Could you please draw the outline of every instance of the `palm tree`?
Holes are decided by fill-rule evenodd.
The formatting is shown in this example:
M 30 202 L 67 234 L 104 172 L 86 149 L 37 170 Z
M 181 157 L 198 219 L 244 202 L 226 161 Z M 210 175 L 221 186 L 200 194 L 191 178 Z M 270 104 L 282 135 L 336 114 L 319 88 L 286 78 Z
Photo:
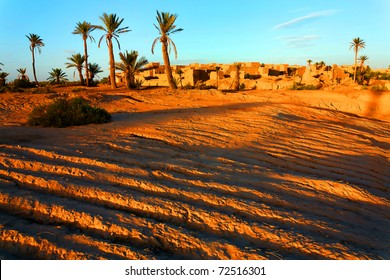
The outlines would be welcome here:
M 119 54 L 121 61 L 120 63 L 116 63 L 116 69 L 123 71 L 125 75 L 126 85 L 127 89 L 133 88 L 135 85 L 135 75 L 146 69 L 142 69 L 148 62 L 146 58 L 142 57 L 138 58 L 138 52 L 133 50 L 129 53 L 127 50 L 125 53 L 120 52 Z
M 366 42 L 365 44 L 364 40 L 357 37 L 358 38 L 354 38 L 350 43 L 350 49 L 353 49 L 355 54 L 354 67 L 354 82 L 356 82 L 357 63 L 358 58 L 358 54 L 359 50 L 365 48 Z
M 0 62 L 0 65 L 3 65 L 4 67 L 4 64 Z M 1 67 L 0 70 L 1 71 L 2 71 Z
M 59 84 L 68 80 L 66 77 L 67 76 L 66 73 L 63 72 L 61 68 L 52 68 L 52 70 L 53 71 L 49 72 L 50 77 L 47 80 L 51 83 L 55 84 Z
M 5 72 L 0 72 L 0 87 L 5 86 L 6 82 L 6 77 L 10 74 Z
M 358 60 L 360 61 L 360 66 L 361 70 L 363 69 L 364 65 L 365 62 L 369 59 L 367 55 L 361 55 Z
M 103 72 L 103 71 L 97 63 L 90 63 L 88 64 L 89 72 L 89 76 L 90 74 L 89 79 L 90 85 L 93 84 L 93 80 L 95 76 L 99 76 L 96 74 Z
M 35 49 L 37 49 L 40 54 L 41 52 L 41 47 L 45 46 L 44 45 L 43 40 L 39 35 L 29 33 L 31 34 L 25 36 L 30 40 L 30 49 L 32 53 L 32 64 L 34 79 L 36 83 L 38 83 L 36 75 L 35 64 Z
M 178 70 L 177 68 L 175 72 L 179 77 L 179 81 L 182 89 L 183 89 L 183 85 L 182 83 L 184 71 L 183 70 L 178 68 Z
M 240 71 L 242 67 L 242 64 L 240 63 L 234 63 L 234 67 L 236 68 L 236 73 L 234 83 L 234 89 L 235 91 L 239 91 L 240 87 L 240 81 L 239 83 L 240 75 Z
M 89 86 L 89 73 L 88 60 L 87 41 L 88 37 L 91 41 L 95 41 L 93 37 L 89 34 L 97 28 L 90 23 L 85 21 L 83 22 L 77 22 L 75 30 L 71 33 L 81 35 L 84 43 L 84 50 L 85 64 L 85 68 L 86 86 Z
M 153 43 L 151 50 L 154 55 L 154 49 L 155 45 L 159 40 L 162 44 L 162 53 L 168 80 L 171 89 L 176 89 L 177 86 L 173 78 L 172 71 L 170 64 L 168 51 L 169 49 L 169 53 L 172 45 L 175 53 L 175 58 L 177 58 L 177 51 L 176 47 L 174 43 L 169 36 L 174 33 L 179 32 L 183 30 L 182 28 L 176 28 L 175 22 L 178 16 L 176 14 L 172 14 L 164 12 L 157 11 L 157 16 L 156 18 L 159 26 L 154 24 L 155 28 L 159 31 L 160 36 L 155 39 Z
M 221 67 L 220 66 L 216 66 L 215 68 L 217 76 L 217 88 L 218 90 L 219 82 L 219 72 L 221 69 Z
M 16 72 L 21 73 L 18 76 L 19 79 L 24 80 L 29 80 L 29 78 L 26 74 L 26 68 L 21 68 L 16 70 L 18 71 Z
M 308 59 L 307 62 L 309 69 L 309 75 L 311 78 L 311 66 L 312 60 L 310 59 Z
M 71 55 L 73 56 L 66 58 L 71 62 L 67 62 L 66 64 L 66 68 L 68 68 L 75 67 L 79 74 L 81 85 L 84 85 L 84 82 L 82 72 L 83 65 L 85 61 L 85 56 L 79 53 L 75 54 Z
M 112 39 L 114 38 L 118 45 L 119 50 L 120 48 L 119 39 L 118 41 L 119 34 L 128 32 L 129 31 L 128 27 L 120 27 L 124 19 L 118 18 L 116 14 L 109 14 L 104 13 L 100 18 L 104 24 L 104 26 L 93 26 L 97 29 L 102 30 L 107 33 L 101 37 L 99 41 L 98 48 L 104 36 L 108 47 L 109 54 L 110 68 L 110 78 L 111 88 L 114 89 L 116 88 L 115 73 L 115 61 L 114 57 Z

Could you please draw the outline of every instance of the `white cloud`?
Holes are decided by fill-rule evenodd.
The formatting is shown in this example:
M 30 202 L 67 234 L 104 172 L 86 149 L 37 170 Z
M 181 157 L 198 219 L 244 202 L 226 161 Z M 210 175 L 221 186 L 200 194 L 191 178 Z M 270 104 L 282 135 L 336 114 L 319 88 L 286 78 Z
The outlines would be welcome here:
M 320 39 L 321 37 L 317 35 L 308 35 L 304 36 L 286 36 L 280 37 L 278 38 L 286 42 L 288 47 L 291 48 L 303 48 L 308 47 L 314 45 L 316 40 Z
M 289 21 L 277 25 L 272 29 L 276 30 L 285 28 L 290 27 L 296 24 L 307 20 L 312 19 L 328 16 L 330 16 L 336 13 L 338 11 L 336 10 L 323 10 L 325 11 L 321 11 L 307 14 L 307 15 L 300 17 L 298 17 Z

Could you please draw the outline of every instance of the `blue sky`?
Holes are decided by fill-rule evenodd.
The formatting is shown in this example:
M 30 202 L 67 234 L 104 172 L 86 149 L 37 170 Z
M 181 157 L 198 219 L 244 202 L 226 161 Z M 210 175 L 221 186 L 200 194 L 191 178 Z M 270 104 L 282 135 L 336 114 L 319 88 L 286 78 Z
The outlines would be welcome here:
M 305 65 L 307 60 L 324 61 L 328 64 L 353 64 L 353 53 L 349 48 L 349 43 L 355 36 L 366 40 L 366 48 L 359 53 L 369 56 L 367 64 L 374 68 L 387 68 L 390 64 L 390 1 L 384 0 L 359 1 L 353 0 L 329 0 L 323 1 L 301 0 L 290 1 L 234 0 L 196 0 L 144 0 L 82 0 L 50 1 L 0 0 L 1 35 L 0 56 L 3 71 L 10 73 L 9 80 L 15 79 L 17 75 L 16 68 L 27 68 L 28 75 L 32 78 L 31 56 L 28 39 L 24 36 L 33 33 L 40 35 L 45 44 L 41 54 L 36 54 L 36 65 L 38 80 L 46 80 L 51 68 L 62 68 L 68 75 L 69 80 L 73 80 L 73 69 L 66 69 L 65 65 L 68 57 L 77 52 L 83 53 L 83 45 L 81 36 L 71 34 L 77 22 L 86 20 L 94 24 L 101 24 L 99 16 L 105 13 L 116 13 L 119 17 L 124 18 L 123 26 L 127 26 L 133 31 L 120 35 L 121 51 L 136 50 L 150 61 L 162 62 L 161 45 L 157 45 L 155 55 L 151 54 L 151 44 L 158 34 L 153 25 L 156 21 L 156 10 L 169 12 L 178 14 L 177 25 L 185 30 L 172 36 L 178 50 L 178 59 L 171 58 L 172 64 L 187 64 L 193 62 L 207 63 L 211 62 L 230 63 L 237 61 L 256 61 L 267 63 L 284 63 Z M 101 76 L 108 76 L 108 52 L 105 43 L 98 49 L 97 42 L 103 33 L 97 30 L 92 33 L 96 43 L 89 42 L 89 61 L 98 63 L 105 71 Z M 114 50 L 117 60 L 119 51 L 116 44 Z

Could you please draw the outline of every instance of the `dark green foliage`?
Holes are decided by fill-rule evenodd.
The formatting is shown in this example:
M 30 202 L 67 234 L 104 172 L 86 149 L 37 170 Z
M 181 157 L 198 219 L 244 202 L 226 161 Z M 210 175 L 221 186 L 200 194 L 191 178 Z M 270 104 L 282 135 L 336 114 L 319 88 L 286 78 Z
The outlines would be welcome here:
M 16 87 L 13 85 L 8 85 L 0 87 L 0 93 L 10 92 L 13 93 L 17 93 L 24 92 L 24 90 L 18 87 Z
M 33 126 L 56 127 L 63 127 L 83 125 L 93 123 L 108 123 L 111 119 L 111 115 L 106 110 L 91 106 L 85 99 L 78 97 L 67 100 L 63 98 L 59 98 L 49 105 L 41 105 L 33 109 L 33 110 L 28 117 L 28 125 Z
M 13 86 L 17 88 L 31 88 L 35 87 L 35 83 L 31 82 L 27 79 L 15 79 L 13 83 Z
M 101 79 L 100 82 L 102 84 L 110 84 L 110 78 L 109 77 L 105 77 Z

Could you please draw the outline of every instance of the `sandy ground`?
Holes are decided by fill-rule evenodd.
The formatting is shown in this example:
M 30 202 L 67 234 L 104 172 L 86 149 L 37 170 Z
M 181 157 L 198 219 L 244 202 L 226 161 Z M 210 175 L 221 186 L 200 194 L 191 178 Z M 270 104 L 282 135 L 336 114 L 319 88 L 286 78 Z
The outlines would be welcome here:
M 98 88 L 72 93 L 72 88 L 57 88 L 58 94 L 0 94 L 0 258 L 27 259 L 390 259 L 390 151 L 390 92 L 377 92 L 342 89 L 331 91 L 248 91 L 237 93 L 224 93 L 214 90 L 171 91 L 167 89 L 131 91 Z M 113 114 L 113 122 L 106 124 L 58 129 L 25 126 L 27 115 L 37 104 L 48 102 L 58 95 L 83 96 L 94 104 L 105 108 Z

